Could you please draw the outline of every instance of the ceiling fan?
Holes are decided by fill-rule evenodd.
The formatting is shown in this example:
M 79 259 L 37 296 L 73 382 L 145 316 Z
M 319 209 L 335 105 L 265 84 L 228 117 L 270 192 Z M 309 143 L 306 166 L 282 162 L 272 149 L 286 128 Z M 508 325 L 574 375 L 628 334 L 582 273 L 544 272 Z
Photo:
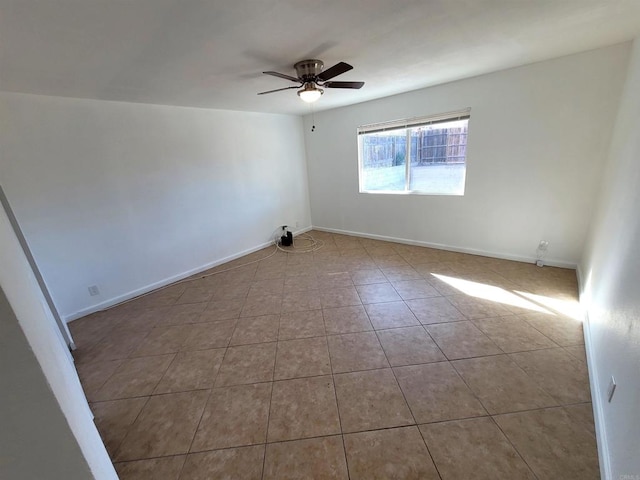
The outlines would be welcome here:
M 345 62 L 341 62 L 323 71 L 324 64 L 321 60 L 313 59 L 298 61 L 294 66 L 297 74 L 297 78 L 292 76 L 272 71 L 267 71 L 262 73 L 285 79 L 300 84 L 296 85 L 258 93 L 258 95 L 262 95 L 295 88 L 301 88 L 297 93 L 304 102 L 311 103 L 317 101 L 324 92 L 323 88 L 334 88 L 361 89 L 365 82 L 345 81 L 331 81 L 329 80 L 354 68 Z

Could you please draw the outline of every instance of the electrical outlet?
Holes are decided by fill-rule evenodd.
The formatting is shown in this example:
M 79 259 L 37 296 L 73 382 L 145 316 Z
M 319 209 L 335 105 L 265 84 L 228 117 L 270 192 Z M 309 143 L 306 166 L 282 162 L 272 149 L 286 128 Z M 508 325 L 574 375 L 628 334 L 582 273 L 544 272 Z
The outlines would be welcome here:
M 612 375 L 607 389 L 607 396 L 609 404 L 611 402 L 616 389 L 616 384 L 615 379 Z
M 541 240 L 539 243 L 538 250 L 543 251 L 547 251 L 549 244 L 549 242 L 544 240 Z
M 88 287 L 88 291 L 90 296 L 96 296 L 100 294 L 99 289 L 97 285 L 93 285 Z

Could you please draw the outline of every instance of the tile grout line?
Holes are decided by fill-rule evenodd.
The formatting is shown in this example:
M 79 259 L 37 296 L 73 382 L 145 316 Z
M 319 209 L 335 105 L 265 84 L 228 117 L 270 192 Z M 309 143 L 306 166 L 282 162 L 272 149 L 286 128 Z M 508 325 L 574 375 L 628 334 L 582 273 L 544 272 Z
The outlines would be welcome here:
M 346 446 L 344 436 L 344 431 L 342 426 L 342 422 L 338 398 L 337 397 L 337 390 L 335 386 L 335 374 L 333 368 L 333 364 L 330 350 L 329 348 L 327 334 L 325 336 L 325 340 L 327 347 L 327 351 L 329 358 L 330 367 L 331 373 L 331 377 L 333 385 L 334 397 L 336 404 L 336 408 L 338 415 L 339 425 L 340 429 L 340 433 L 347 472 L 347 478 L 350 479 L 350 475 L 348 457 L 346 450 Z M 325 335 L 326 333 L 326 323 L 324 319 L 324 311 L 322 314 L 325 331 Z
M 279 337 L 282 314 L 279 314 L 278 319 L 278 330 L 276 336 L 274 360 L 271 377 L 271 387 L 269 399 L 269 409 L 267 413 L 267 425 L 265 433 L 265 444 L 264 449 L 262 470 L 261 475 L 261 479 L 264 479 L 266 466 L 268 438 L 271 418 L 270 417 L 272 406 L 273 397 L 273 393 L 275 385 L 275 369 L 277 362 L 278 353 Z M 286 258 L 288 259 L 288 253 Z
M 537 480 L 539 477 L 532 467 L 525 459 L 521 452 L 517 448 L 516 446 L 504 431 L 495 419 L 494 416 L 490 416 L 491 420 L 497 427 L 500 431 L 504 437 L 509 443 L 517 454 L 520 459 L 522 460 L 529 470 L 534 476 Z
M 429 456 L 439 478 L 442 480 L 442 477 L 434 459 L 419 428 L 415 415 L 407 399 L 405 394 L 400 385 L 393 367 L 390 362 L 378 335 L 376 332 L 376 337 L 383 353 L 389 365 L 389 369 L 390 369 L 394 378 L 396 385 L 402 396 L 406 406 L 413 420 L 413 425 L 405 426 L 406 427 L 415 426 L 418 431 Z M 393 427 L 396 428 L 403 428 L 401 427 Z

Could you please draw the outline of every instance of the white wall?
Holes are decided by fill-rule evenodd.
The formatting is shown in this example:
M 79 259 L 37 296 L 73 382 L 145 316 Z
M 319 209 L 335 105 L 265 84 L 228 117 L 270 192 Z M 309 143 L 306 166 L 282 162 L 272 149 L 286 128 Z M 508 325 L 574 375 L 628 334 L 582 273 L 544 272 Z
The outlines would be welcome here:
M 625 87 L 616 121 L 598 209 L 595 215 L 584 259 L 580 267 L 582 292 L 581 299 L 586 308 L 588 317 L 586 333 L 592 379 L 592 393 L 601 435 L 599 443 L 603 469 L 609 479 L 634 478 L 640 477 L 640 458 L 638 446 L 640 442 L 640 262 L 639 242 L 640 238 L 640 122 L 640 39 L 635 39 Z M 608 404 L 606 391 L 611 376 L 615 376 L 617 387 L 612 402 Z
M 45 479 L 58 480 L 95 478 L 100 479 L 117 479 L 116 474 L 96 428 L 68 351 L 3 208 L 0 206 L 0 310 L 0 458 L 0 479 Z
M 299 223 L 300 229 L 310 226 L 310 217 L 302 119 L 291 116 L 146 105 L 2 93 L 0 97 L 0 181 L 61 315 L 68 320 L 150 289 L 265 244 L 278 225 Z M 91 298 L 86 287 L 97 284 L 102 294 Z
M 602 167 L 623 82 L 629 51 L 629 43 L 508 70 L 343 108 L 317 113 L 315 117 L 316 131 L 311 133 L 311 118 L 305 117 L 312 217 L 314 226 L 405 239 L 518 259 L 535 259 L 536 248 L 541 238 L 550 241 L 548 258 L 552 263 L 574 265 L 580 259 Z M 466 189 L 464 197 L 358 194 L 356 127 L 365 124 L 459 110 L 471 106 Z

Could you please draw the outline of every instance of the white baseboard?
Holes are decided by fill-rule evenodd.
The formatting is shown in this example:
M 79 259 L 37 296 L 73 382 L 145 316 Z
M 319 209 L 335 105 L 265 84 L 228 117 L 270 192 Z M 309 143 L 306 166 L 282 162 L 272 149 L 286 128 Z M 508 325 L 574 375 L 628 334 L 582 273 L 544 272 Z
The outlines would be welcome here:
M 584 276 L 579 264 L 576 270 L 580 300 L 583 308 L 583 329 L 588 368 L 595 428 L 600 470 L 602 480 L 611 480 L 612 478 L 609 452 L 608 451 L 608 444 L 604 422 L 602 399 L 598 377 L 597 366 L 592 347 L 589 316 L 587 307 L 584 303 Z
M 318 226 L 313 226 L 314 230 L 378 240 L 387 241 L 411 245 L 427 247 L 436 249 L 483 256 L 529 263 L 535 263 L 536 257 L 522 256 L 497 252 L 487 251 L 464 247 L 453 246 L 428 242 L 374 234 L 329 228 Z M 576 269 L 577 265 L 574 263 L 551 259 L 544 259 L 545 265 L 572 269 Z
M 200 266 L 142 287 L 83 309 L 77 311 L 71 314 L 63 316 L 63 320 L 67 323 L 77 319 L 102 310 L 147 293 L 159 288 L 167 286 L 171 284 L 202 272 L 228 262 L 265 248 L 274 243 L 269 241 L 223 258 L 212 261 Z M 310 231 L 313 227 L 306 227 L 293 232 L 294 236 Z

